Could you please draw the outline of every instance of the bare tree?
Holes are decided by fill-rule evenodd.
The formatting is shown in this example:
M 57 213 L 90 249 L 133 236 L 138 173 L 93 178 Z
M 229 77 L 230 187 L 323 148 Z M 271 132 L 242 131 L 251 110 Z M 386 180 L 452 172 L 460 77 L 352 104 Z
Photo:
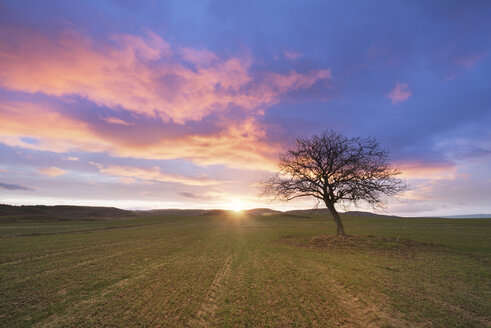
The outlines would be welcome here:
M 374 208 L 383 207 L 383 195 L 395 195 L 407 189 L 407 184 L 403 180 L 393 177 L 401 173 L 398 169 L 391 167 L 388 162 L 388 152 L 373 138 L 348 138 L 336 132 L 327 130 L 318 135 L 314 135 L 308 139 L 297 139 L 293 147 L 280 156 L 277 173 L 262 183 L 262 193 L 284 201 L 288 201 L 301 197 L 313 197 L 324 202 L 336 223 L 338 235 L 345 235 L 344 227 L 335 206 L 336 204 L 348 202 L 352 203 L 356 206 L 359 201 L 366 201 Z

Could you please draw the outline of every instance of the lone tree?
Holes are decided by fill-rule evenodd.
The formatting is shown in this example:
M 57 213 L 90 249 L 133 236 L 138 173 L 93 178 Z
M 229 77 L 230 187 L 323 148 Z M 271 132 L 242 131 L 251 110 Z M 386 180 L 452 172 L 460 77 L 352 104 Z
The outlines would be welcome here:
M 382 195 L 395 195 L 407 189 L 407 184 L 403 180 L 393 177 L 401 173 L 398 169 L 392 168 L 388 162 L 388 152 L 373 138 L 348 138 L 331 130 L 327 130 L 318 135 L 314 135 L 308 139 L 297 139 L 293 147 L 280 156 L 277 173 L 262 183 L 262 193 L 268 195 L 272 195 L 276 199 L 287 201 L 301 197 L 314 197 L 323 202 L 329 210 L 336 224 L 338 235 L 345 235 L 344 227 L 335 206 L 337 203 L 350 202 L 356 205 L 360 201 L 366 201 L 374 208 L 383 206 Z

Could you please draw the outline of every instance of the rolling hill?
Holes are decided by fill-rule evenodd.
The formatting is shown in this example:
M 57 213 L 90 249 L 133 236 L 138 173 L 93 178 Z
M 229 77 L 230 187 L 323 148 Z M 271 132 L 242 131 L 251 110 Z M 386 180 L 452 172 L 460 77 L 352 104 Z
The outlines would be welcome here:
M 4 220 L 8 219 L 13 220 L 21 219 L 26 220 L 60 221 L 73 220 L 100 220 L 132 217 L 136 215 L 134 212 L 111 207 L 100 207 L 78 206 L 64 205 L 50 206 L 38 205 L 20 206 L 4 205 L 0 204 L 0 219 Z

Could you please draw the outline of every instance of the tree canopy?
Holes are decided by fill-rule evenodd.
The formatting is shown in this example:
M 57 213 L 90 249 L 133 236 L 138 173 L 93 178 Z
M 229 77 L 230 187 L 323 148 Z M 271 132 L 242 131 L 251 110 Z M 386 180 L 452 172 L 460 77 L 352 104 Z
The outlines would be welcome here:
M 340 236 L 345 234 L 344 227 L 334 204 L 349 202 L 355 205 L 364 200 L 374 208 L 383 206 L 384 202 L 383 195 L 395 196 L 407 189 L 406 183 L 402 180 L 395 177 L 401 173 L 398 169 L 391 166 L 388 160 L 388 153 L 373 137 L 363 138 L 359 137 L 349 138 L 331 130 L 326 130 L 319 135 L 315 135 L 307 139 L 297 139 L 294 145 L 285 153 L 281 155 L 278 165 L 278 172 L 262 183 L 263 193 L 284 201 L 288 201 L 301 197 L 313 197 L 323 202 L 330 211 L 337 226 L 337 232 Z

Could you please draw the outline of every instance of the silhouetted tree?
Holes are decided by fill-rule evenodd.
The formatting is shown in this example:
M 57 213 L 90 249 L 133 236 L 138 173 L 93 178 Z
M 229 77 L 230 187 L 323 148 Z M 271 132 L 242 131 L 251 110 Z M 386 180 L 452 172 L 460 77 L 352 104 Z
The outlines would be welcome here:
M 262 193 L 268 195 L 272 195 L 276 199 L 287 201 L 300 197 L 314 197 L 323 202 L 329 210 L 336 224 L 338 235 L 345 235 L 344 227 L 335 205 L 344 202 L 350 202 L 356 205 L 360 201 L 366 201 L 374 208 L 383 206 L 382 195 L 395 195 L 407 189 L 407 184 L 403 180 L 393 177 L 401 173 L 398 169 L 392 168 L 388 162 L 388 152 L 373 138 L 348 138 L 336 132 L 327 130 L 318 135 L 314 135 L 308 139 L 297 139 L 293 147 L 280 156 L 277 173 L 262 183 Z

